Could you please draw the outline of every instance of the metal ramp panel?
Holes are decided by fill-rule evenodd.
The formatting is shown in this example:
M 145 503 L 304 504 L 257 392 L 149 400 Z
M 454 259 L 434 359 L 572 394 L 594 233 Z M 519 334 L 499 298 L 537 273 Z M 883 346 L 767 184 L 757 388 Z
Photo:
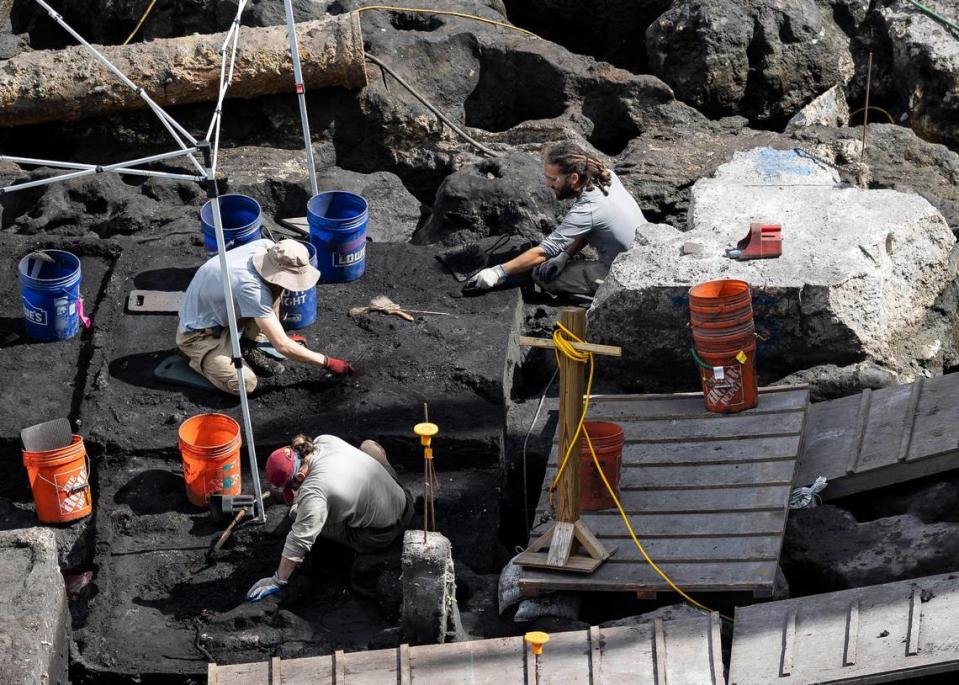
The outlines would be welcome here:
M 825 476 L 830 484 L 819 494 L 825 501 L 959 468 L 959 424 L 955 417 L 955 409 L 959 404 L 959 373 L 919 380 L 911 384 L 890 387 L 811 405 L 808 413 L 807 430 L 796 481 L 798 485 L 809 485 L 819 476 Z
M 797 458 L 800 453 L 809 393 L 805 387 L 761 388 L 759 407 L 736 414 L 716 414 L 705 411 L 702 394 L 595 396 L 591 399 L 588 420 L 611 420 L 623 426 L 625 435 L 620 493 L 621 503 L 649 556 L 684 590 L 692 593 L 742 591 L 761 597 L 772 596 Z M 590 575 L 523 568 L 520 583 L 526 595 L 548 590 L 599 591 L 630 591 L 644 595 L 673 591 L 638 553 L 616 509 L 582 513 L 582 518 L 607 549 L 618 548 L 614 555 Z M 558 450 L 555 436 L 543 487 L 555 477 Z M 545 489 L 537 506 L 535 522 L 540 522 L 548 507 Z M 545 429 L 555 433 L 555 410 Z M 534 525 L 531 540 L 542 532 Z
M 923 578 L 757 605 L 736 609 L 729 679 L 730 685 L 838 683 L 883 683 L 959 670 L 959 575 L 943 574 Z
M 207 682 L 211 685 L 371 685 L 425 683 L 449 685 L 617 685 L 630 682 L 665 685 L 725 685 L 720 638 L 720 617 L 715 613 L 700 616 L 655 620 L 640 625 L 608 628 L 593 627 L 588 630 L 552 634 L 541 658 L 538 679 L 532 655 L 521 637 L 419 646 L 402 645 L 394 649 L 347 653 L 339 651 L 327 656 L 285 660 L 275 657 L 268 662 L 228 665 L 209 664 Z

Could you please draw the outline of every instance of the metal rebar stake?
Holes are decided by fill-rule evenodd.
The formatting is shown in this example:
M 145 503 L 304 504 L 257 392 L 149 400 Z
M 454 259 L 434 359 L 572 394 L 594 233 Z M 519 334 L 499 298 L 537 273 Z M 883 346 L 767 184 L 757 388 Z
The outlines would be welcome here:
M 203 141 L 198 146 L 202 153 L 207 175 L 206 183 L 208 199 L 213 200 L 211 204 L 217 243 L 217 249 L 224 295 L 226 304 L 232 360 L 237 373 L 238 388 L 245 431 L 255 500 L 254 505 L 254 520 L 262 524 L 266 521 L 250 414 L 247 393 L 245 386 L 243 362 L 240 349 L 239 337 L 242 333 L 238 330 L 232 290 L 226 258 L 225 240 L 221 213 L 218 200 L 219 196 L 217 186 L 212 168 L 212 157 L 209 141 Z
M 308 170 L 312 192 L 311 196 L 318 195 L 315 164 L 312 146 L 305 95 L 305 87 L 302 72 L 292 4 L 292 0 L 284 0 L 294 77 L 295 87 L 298 99 Z
M 866 146 L 866 139 L 868 120 L 869 103 L 871 80 L 871 76 L 873 53 L 870 51 L 868 58 L 868 63 L 866 79 L 865 102 L 863 112 L 863 131 L 861 147 L 861 163 L 864 159 Z

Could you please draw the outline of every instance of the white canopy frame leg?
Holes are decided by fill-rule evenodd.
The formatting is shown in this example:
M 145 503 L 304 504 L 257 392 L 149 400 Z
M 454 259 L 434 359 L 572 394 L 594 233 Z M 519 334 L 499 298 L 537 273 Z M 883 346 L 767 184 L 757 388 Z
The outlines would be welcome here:
M 290 46 L 290 50 L 294 74 L 295 88 L 298 99 L 308 170 L 311 187 L 311 196 L 318 195 L 318 188 L 316 176 L 316 171 L 310 132 L 305 94 L 305 87 L 302 73 L 301 64 L 293 12 L 292 0 L 284 0 Z
M 255 501 L 253 519 L 259 523 L 265 523 L 266 519 L 264 507 L 248 399 L 245 383 L 243 361 L 240 348 L 240 337 L 242 333 L 238 329 L 231 282 L 226 257 L 225 240 L 219 202 L 219 195 L 212 164 L 212 152 L 207 140 L 198 145 L 203 154 L 206 171 L 206 183 L 208 199 L 214 201 L 211 203 L 217 246 L 217 252 L 221 272 L 223 292 L 226 304 L 231 348 L 231 358 L 237 374 L 238 389 L 244 426 Z

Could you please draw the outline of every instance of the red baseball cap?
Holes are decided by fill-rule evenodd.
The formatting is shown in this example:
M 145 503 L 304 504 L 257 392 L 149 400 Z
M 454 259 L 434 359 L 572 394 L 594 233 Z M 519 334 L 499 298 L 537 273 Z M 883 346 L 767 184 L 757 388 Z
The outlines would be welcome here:
M 266 465 L 266 478 L 275 488 L 282 488 L 284 501 L 288 504 L 292 503 L 295 493 L 289 484 L 291 479 L 300 466 L 300 459 L 296 452 L 289 446 L 285 446 L 273 451 L 268 458 Z

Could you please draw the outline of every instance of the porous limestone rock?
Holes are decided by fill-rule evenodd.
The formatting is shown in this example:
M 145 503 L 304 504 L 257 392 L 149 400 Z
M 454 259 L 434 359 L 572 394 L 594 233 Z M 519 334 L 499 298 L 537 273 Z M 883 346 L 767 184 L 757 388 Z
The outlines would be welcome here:
M 693 186 L 687 233 L 643 226 L 636 247 L 618 257 L 597 296 L 590 317 L 590 337 L 598 341 L 615 341 L 625 349 L 625 370 L 636 364 L 631 373 L 664 371 L 673 375 L 672 363 L 689 365 L 688 290 L 694 284 L 717 279 L 741 279 L 751 283 L 756 326 L 766 338 L 759 350 L 760 369 L 786 372 L 818 363 L 848 364 L 865 358 L 895 367 L 895 343 L 913 333 L 930 307 L 955 274 L 948 255 L 956 241 L 940 213 L 920 196 L 888 190 L 864 190 L 839 184 L 837 169 L 804 153 L 760 148 L 737 154 L 712 177 L 700 180 Z M 777 259 L 738 261 L 725 257 L 725 249 L 745 236 L 752 221 L 782 225 L 783 255 Z M 705 246 L 701 257 L 681 254 L 683 242 L 695 241 Z

